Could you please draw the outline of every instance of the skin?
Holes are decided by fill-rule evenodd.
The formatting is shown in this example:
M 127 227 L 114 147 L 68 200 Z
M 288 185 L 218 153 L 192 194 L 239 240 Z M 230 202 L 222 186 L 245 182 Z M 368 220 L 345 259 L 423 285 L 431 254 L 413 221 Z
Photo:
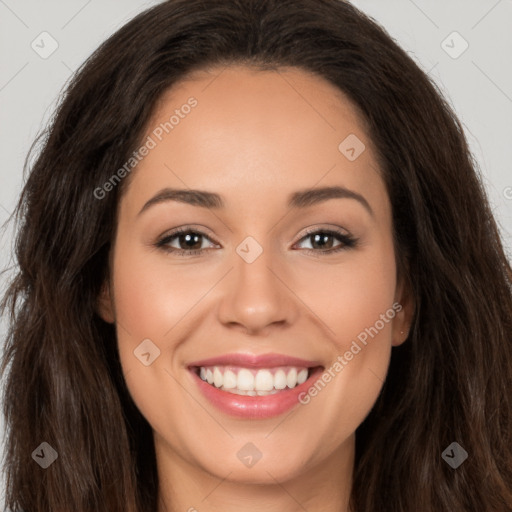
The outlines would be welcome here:
M 410 327 L 413 309 L 407 288 L 398 281 L 392 237 L 391 204 L 378 168 L 376 154 L 356 108 L 332 84 L 301 70 L 260 71 L 239 66 L 198 72 L 173 87 L 160 99 L 144 139 L 193 95 L 199 103 L 135 168 L 120 203 L 117 231 L 111 259 L 111 275 L 98 304 L 100 313 L 106 321 L 116 323 L 121 363 L 131 395 L 154 432 L 160 487 L 160 511 L 209 511 L 347 511 L 354 463 L 355 431 L 373 407 L 386 378 L 392 347 L 404 343 Z M 403 308 L 310 402 L 272 419 L 249 420 L 231 417 L 216 409 L 198 390 L 186 366 L 194 361 L 234 352 L 258 354 L 272 352 L 319 361 L 327 369 L 347 351 L 360 333 L 374 324 L 396 302 Z M 301 209 L 290 209 L 286 204 L 289 194 L 301 189 L 339 185 L 363 195 L 373 211 L 371 215 L 360 202 L 349 198 L 336 198 Z M 227 206 L 218 210 L 171 201 L 155 204 L 139 214 L 146 202 L 166 187 L 207 190 L 222 195 Z M 183 257 L 154 246 L 161 237 L 180 225 L 206 234 L 193 248 L 203 248 L 202 254 Z M 306 228 L 336 228 L 358 239 L 358 246 L 327 255 L 325 251 L 343 244 L 337 237 L 327 238 L 327 246 L 315 245 L 313 236 L 306 237 Z M 355 161 L 349 161 L 337 146 L 350 134 L 356 134 L 367 148 Z M 143 339 L 150 339 L 161 352 L 151 365 L 145 367 L 133 354 Z M 248 235 L 255 239 L 264 252 L 250 265 L 235 250 Z M 259 449 L 263 456 L 251 469 L 242 464 L 236 453 L 249 441 Z M 177 249 L 191 248 L 177 237 L 168 244 Z

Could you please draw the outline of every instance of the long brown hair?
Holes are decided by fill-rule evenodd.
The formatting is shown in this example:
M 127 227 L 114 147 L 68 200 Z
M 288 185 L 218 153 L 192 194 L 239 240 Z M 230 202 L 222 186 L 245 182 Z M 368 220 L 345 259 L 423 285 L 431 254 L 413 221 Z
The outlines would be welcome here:
M 290 66 L 312 72 L 334 84 L 349 97 L 363 115 L 379 157 L 380 168 L 392 205 L 394 235 L 401 273 L 409 279 L 417 308 L 408 341 L 393 350 L 388 377 L 373 409 L 357 431 L 352 507 L 358 512 L 463 511 L 512 512 L 512 273 L 482 183 L 459 121 L 433 82 L 380 26 L 347 2 L 336 0 L 168 0 L 140 14 L 102 44 L 74 76 L 41 143 L 16 210 L 18 225 L 15 253 L 19 267 L 1 306 L 11 320 L 1 369 L 7 372 L 4 403 L 7 430 L 6 459 L 6 507 L 27 512 L 156 511 L 158 484 L 151 428 L 129 397 L 119 362 L 115 329 L 100 319 L 94 307 L 103 281 L 108 275 L 109 252 L 115 231 L 118 201 L 126 181 L 99 200 L 94 193 L 137 149 L 158 97 L 193 70 L 238 63 L 270 70 Z M 455 470 L 444 461 L 441 453 L 455 440 L 468 452 L 468 459 Z M 32 452 L 45 441 L 58 453 L 58 460 L 44 470 L 32 460 Z

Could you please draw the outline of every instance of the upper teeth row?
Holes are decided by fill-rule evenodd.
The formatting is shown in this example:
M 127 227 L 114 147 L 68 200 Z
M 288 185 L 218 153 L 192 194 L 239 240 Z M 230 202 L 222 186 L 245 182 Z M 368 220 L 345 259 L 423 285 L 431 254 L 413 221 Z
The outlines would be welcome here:
M 307 380 L 308 376 L 308 368 L 289 367 L 276 369 L 267 369 L 251 370 L 244 368 L 239 368 L 236 374 L 236 369 L 216 366 L 212 368 L 201 367 L 199 374 L 202 380 L 214 385 L 219 388 L 228 389 L 237 389 L 241 391 L 264 391 L 281 390 L 287 388 L 294 388 L 297 384 L 301 384 Z

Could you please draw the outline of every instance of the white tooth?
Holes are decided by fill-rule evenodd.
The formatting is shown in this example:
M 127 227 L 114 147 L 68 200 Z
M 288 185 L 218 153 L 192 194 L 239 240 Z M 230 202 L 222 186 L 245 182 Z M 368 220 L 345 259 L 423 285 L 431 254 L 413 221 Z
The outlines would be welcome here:
M 274 386 L 276 390 L 280 390 L 286 388 L 287 382 L 286 375 L 284 371 L 280 369 L 275 373 L 274 378 Z
M 206 380 L 206 369 L 203 367 L 201 367 L 200 370 L 200 377 L 202 380 Z
M 258 396 L 266 396 L 272 393 L 271 392 L 270 390 L 257 390 L 256 392 Z
M 246 393 L 248 396 L 256 396 L 257 394 L 257 392 L 253 390 L 250 390 L 246 391 Z
M 287 384 L 289 388 L 292 388 L 296 386 L 297 382 L 297 371 L 295 368 L 291 368 L 288 373 L 287 378 Z
M 237 388 L 240 390 L 247 391 L 254 390 L 254 377 L 250 371 L 246 369 L 242 369 L 238 372 L 237 383 Z
M 223 386 L 225 389 L 229 389 L 236 388 L 237 386 L 237 377 L 235 373 L 230 370 L 228 370 L 224 373 L 223 382 Z
M 223 383 L 223 376 L 221 372 L 218 367 L 215 367 L 214 370 L 213 375 L 214 381 L 214 385 L 219 388 L 222 387 Z
M 268 391 L 272 390 L 274 386 L 273 377 L 269 370 L 259 370 L 256 375 L 254 389 L 258 391 Z
M 206 381 L 210 384 L 214 383 L 213 382 L 213 374 L 211 370 L 211 369 L 208 368 L 206 371 Z
M 297 380 L 298 384 L 302 384 L 303 383 L 307 380 L 308 375 L 308 371 L 307 369 L 303 369 L 298 373 Z

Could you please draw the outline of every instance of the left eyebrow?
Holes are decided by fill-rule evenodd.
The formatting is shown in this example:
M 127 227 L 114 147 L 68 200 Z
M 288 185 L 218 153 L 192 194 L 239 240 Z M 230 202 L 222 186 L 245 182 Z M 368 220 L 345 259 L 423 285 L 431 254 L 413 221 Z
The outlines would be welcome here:
M 204 208 L 221 209 L 225 207 L 225 203 L 223 199 L 219 194 L 211 192 L 191 189 L 179 189 L 165 188 L 159 192 L 145 203 L 138 215 L 142 214 L 146 210 L 154 205 L 170 201 L 176 201 Z M 363 196 L 356 192 L 347 188 L 338 186 L 327 187 L 307 189 L 296 191 L 289 196 L 287 204 L 289 208 L 306 208 L 325 201 L 336 198 L 341 199 L 345 198 L 357 200 L 374 217 L 374 213 L 368 202 Z
M 373 217 L 374 213 L 368 201 L 360 194 L 352 190 L 339 186 L 333 186 L 331 187 L 327 187 L 307 189 L 301 190 L 291 194 L 288 203 L 288 207 L 293 208 L 305 208 L 328 200 L 337 198 L 342 199 L 347 198 L 357 200 Z

